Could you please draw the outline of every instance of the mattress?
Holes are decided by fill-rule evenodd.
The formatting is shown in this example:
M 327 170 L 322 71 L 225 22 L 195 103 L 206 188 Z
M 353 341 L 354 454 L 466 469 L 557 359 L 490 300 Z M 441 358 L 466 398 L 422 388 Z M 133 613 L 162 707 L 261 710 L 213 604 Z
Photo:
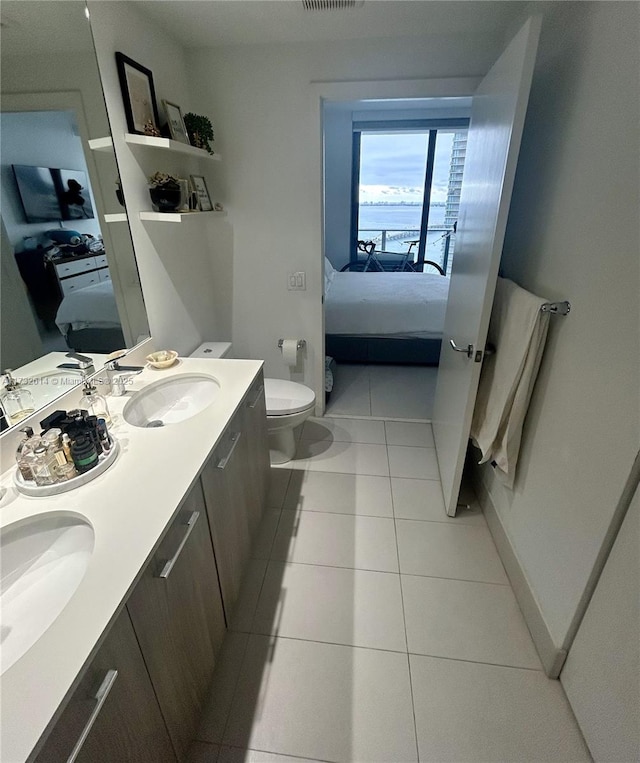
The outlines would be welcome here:
M 337 335 L 403 337 L 440 338 L 443 331 L 449 285 L 449 278 L 438 275 L 403 272 L 373 273 L 351 272 L 333 272 L 330 277 L 325 294 L 325 333 Z
M 71 328 L 76 331 L 88 328 L 119 328 L 121 324 L 111 281 L 105 281 L 79 289 L 66 295 L 63 299 L 57 311 L 55 322 L 62 334 L 66 336 Z

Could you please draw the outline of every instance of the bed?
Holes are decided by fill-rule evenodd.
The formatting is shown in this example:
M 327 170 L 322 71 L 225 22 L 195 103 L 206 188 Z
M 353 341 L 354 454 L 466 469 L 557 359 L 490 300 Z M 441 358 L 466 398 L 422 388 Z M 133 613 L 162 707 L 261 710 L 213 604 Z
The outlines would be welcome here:
M 400 272 L 337 272 L 326 259 L 325 264 L 325 318 L 326 354 L 342 362 L 408 363 L 438 365 L 449 285 L 449 278 L 437 274 Z
M 65 295 L 57 310 L 55 321 L 69 348 L 77 352 L 96 352 L 107 353 L 125 346 L 124 337 L 111 281 L 103 281 L 77 290 Z

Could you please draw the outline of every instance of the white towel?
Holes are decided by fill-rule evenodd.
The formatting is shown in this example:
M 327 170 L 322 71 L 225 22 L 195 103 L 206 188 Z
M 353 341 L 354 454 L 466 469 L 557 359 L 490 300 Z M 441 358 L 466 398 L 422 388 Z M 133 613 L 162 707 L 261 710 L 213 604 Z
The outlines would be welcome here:
M 497 284 L 487 340 L 496 346 L 496 354 L 485 359 L 481 374 L 471 430 L 472 439 L 482 452 L 481 464 L 488 461 L 495 462 L 496 472 L 506 487 L 513 488 L 523 425 L 544 348 L 550 314 L 541 312 L 540 307 L 546 301 L 524 290 L 510 280 L 499 278 Z

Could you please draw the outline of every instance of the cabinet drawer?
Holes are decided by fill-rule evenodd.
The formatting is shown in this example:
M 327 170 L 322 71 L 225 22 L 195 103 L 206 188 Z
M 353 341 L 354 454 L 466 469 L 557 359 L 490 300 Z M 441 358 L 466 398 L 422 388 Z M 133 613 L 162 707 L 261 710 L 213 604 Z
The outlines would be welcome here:
M 101 268 L 103 269 L 97 271 L 97 273 L 99 277 L 99 281 L 102 282 L 107 281 L 111 281 L 111 274 L 108 268 Z
M 65 295 L 83 288 L 100 282 L 100 278 L 98 270 L 93 272 L 80 275 L 62 280 L 60 284 L 63 294 Z
M 129 616 L 124 610 L 116 620 L 35 759 L 35 763 L 66 763 L 72 754 L 77 754 L 77 763 L 113 763 L 120 760 L 129 763 L 175 763 L 175 756 Z
M 100 255 L 95 257 L 95 259 L 96 267 L 100 268 L 104 267 L 108 267 L 108 263 L 106 255 Z
M 87 257 L 78 260 L 62 263 L 55 266 L 59 278 L 65 278 L 74 275 L 87 272 L 96 268 L 96 257 Z

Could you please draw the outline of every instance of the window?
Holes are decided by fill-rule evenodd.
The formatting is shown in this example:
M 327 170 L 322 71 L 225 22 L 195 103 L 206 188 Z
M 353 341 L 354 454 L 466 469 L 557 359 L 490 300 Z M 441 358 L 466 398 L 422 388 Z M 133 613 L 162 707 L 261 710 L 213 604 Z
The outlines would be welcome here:
M 374 241 L 378 259 L 386 269 L 395 269 L 402 260 L 392 253 L 404 254 L 409 250 L 416 270 L 434 272 L 430 267 L 424 267 L 424 260 L 434 260 L 450 273 L 453 250 L 453 236 L 451 232 L 457 219 L 464 164 L 468 119 L 457 119 L 438 123 L 423 121 L 354 124 L 353 145 L 351 252 L 351 263 L 359 262 L 357 240 Z

